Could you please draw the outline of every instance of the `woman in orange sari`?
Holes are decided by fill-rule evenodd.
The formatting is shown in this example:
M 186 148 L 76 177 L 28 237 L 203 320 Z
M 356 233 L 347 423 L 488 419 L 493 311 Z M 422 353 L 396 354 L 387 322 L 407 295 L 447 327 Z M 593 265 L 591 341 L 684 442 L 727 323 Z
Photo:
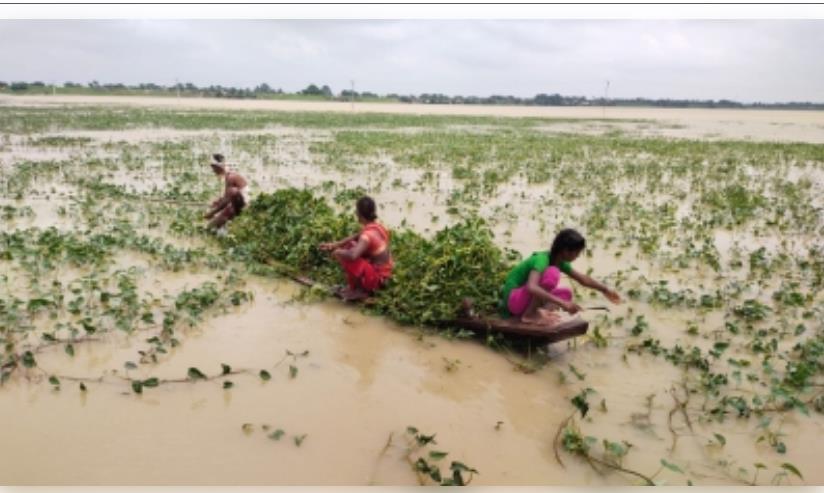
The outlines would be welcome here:
M 382 286 L 391 276 L 392 270 L 394 264 L 389 247 L 390 234 L 377 220 L 375 200 L 365 195 L 357 201 L 356 207 L 358 220 L 363 227 L 360 232 L 337 242 L 323 243 L 318 247 L 322 250 L 332 252 L 333 257 L 339 261 L 347 276 L 348 287 L 340 293 L 345 300 L 360 300 L 369 296 Z

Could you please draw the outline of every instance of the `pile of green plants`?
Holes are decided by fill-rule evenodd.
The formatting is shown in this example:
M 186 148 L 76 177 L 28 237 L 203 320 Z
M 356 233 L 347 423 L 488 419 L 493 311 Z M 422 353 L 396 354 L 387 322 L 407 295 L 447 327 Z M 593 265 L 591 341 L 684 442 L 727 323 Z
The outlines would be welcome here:
M 274 261 L 284 264 L 297 274 L 305 275 L 321 283 L 341 283 L 343 278 L 340 268 L 328 253 L 322 251 L 317 247 L 320 243 L 338 240 L 357 232 L 357 224 L 351 213 L 347 216 L 337 213 L 322 199 L 315 197 L 310 191 L 288 188 L 269 194 L 262 194 L 254 199 L 243 213 L 232 224 L 233 239 L 229 240 L 237 255 L 263 263 Z
M 495 313 L 501 286 L 512 256 L 495 245 L 492 232 L 483 220 L 469 216 L 461 222 L 440 230 L 430 240 L 409 229 L 403 228 L 391 230 L 391 248 L 395 264 L 392 279 L 378 292 L 370 309 L 405 324 L 425 325 L 455 318 L 456 312 L 464 298 L 472 298 L 477 312 L 487 314 Z M 339 240 L 360 230 L 352 211 L 336 212 L 324 199 L 316 197 L 311 191 L 290 188 L 258 196 L 232 225 L 233 235 L 225 241 L 235 255 L 258 262 L 283 264 L 293 272 L 326 284 L 343 284 L 345 279 L 342 269 L 332 257 L 318 248 L 319 243 Z

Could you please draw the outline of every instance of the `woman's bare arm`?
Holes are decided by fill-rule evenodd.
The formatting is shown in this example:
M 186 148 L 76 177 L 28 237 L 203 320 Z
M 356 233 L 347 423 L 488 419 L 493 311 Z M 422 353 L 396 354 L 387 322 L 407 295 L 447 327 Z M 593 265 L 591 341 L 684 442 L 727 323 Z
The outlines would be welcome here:
M 599 291 L 613 303 L 620 303 L 621 301 L 620 295 L 616 292 L 600 282 L 587 275 L 572 269 L 568 275 L 575 280 L 575 281 L 584 286 Z
M 369 244 L 369 240 L 365 235 L 361 235 L 356 244 L 352 247 L 347 249 L 339 248 L 333 251 L 333 256 L 342 260 L 354 260 L 363 256 L 367 249 Z
M 576 313 L 581 310 L 580 306 L 572 302 L 568 302 L 551 294 L 540 286 L 539 283 L 541 275 L 538 271 L 533 270 L 530 273 L 527 283 L 527 289 L 530 294 L 545 301 L 554 303 L 562 307 L 566 311 L 571 314 Z

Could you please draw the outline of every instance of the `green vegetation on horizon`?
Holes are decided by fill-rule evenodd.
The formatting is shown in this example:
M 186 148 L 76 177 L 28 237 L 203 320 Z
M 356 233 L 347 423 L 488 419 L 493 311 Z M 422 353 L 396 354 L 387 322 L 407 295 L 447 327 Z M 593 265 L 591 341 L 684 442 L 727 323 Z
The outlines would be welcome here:
M 59 92 L 63 94 L 133 95 L 149 95 L 153 96 L 176 95 L 190 97 L 212 97 L 242 99 L 271 99 L 316 98 L 323 100 L 370 102 L 392 102 L 430 104 L 559 106 L 605 106 L 691 108 L 741 108 L 823 110 L 823 102 L 743 103 L 726 99 L 707 100 L 661 98 L 656 99 L 639 97 L 633 98 L 589 98 L 582 96 L 566 96 L 558 94 L 538 94 L 533 97 L 521 97 L 497 94 L 485 97 L 457 95 L 451 96 L 439 93 L 428 93 L 404 95 L 396 94 L 379 95 L 370 91 L 362 92 L 344 89 L 336 96 L 330 87 L 311 84 L 302 90 L 294 93 L 288 93 L 263 83 L 253 88 L 240 88 L 219 86 L 199 87 L 192 83 L 179 83 L 172 86 L 163 86 L 151 83 L 128 86 L 122 83 L 101 85 L 96 80 L 86 85 L 69 82 L 64 83 L 59 89 L 57 85 L 47 85 L 40 81 L 28 82 L 18 81 L 9 83 L 0 81 L 0 93 L 23 94 L 47 94 Z

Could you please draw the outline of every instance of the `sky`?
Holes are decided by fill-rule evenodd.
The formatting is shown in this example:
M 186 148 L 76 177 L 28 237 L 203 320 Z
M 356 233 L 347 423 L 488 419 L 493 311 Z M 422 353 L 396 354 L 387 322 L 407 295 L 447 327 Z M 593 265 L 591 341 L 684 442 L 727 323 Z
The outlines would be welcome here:
M 170 86 L 177 80 L 202 86 L 215 85 L 253 87 L 263 82 L 291 93 L 312 84 L 329 85 L 336 94 L 355 81 L 355 90 L 399 94 L 443 93 L 448 95 L 485 96 L 496 94 L 530 97 L 540 93 L 593 97 L 603 97 L 608 79 L 610 98 L 730 99 L 745 102 L 824 101 L 824 20 L 523 20 L 0 20 L 0 81 L 88 82 L 137 84 L 145 81 Z

